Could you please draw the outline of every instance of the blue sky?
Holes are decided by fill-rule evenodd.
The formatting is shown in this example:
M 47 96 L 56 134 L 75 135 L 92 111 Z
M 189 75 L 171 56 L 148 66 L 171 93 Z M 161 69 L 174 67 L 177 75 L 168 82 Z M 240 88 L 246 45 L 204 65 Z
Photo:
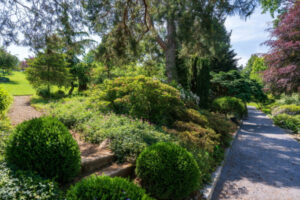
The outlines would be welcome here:
M 246 20 L 241 18 L 237 16 L 228 17 L 225 23 L 225 25 L 228 31 L 232 31 L 231 40 L 232 46 L 237 54 L 237 58 L 239 58 L 239 65 L 245 65 L 252 54 L 257 53 L 266 53 L 269 49 L 265 46 L 260 45 L 270 37 L 266 29 L 271 26 L 272 17 L 268 14 L 261 14 L 261 9 L 256 9 L 254 13 Z M 8 49 L 11 53 L 17 56 L 21 60 L 28 57 L 34 54 L 28 50 L 29 48 L 12 45 Z
M 269 13 L 263 14 L 261 13 L 261 9 L 256 9 L 254 13 L 246 20 L 241 18 L 237 16 L 228 17 L 225 23 L 225 25 L 228 31 L 232 31 L 231 40 L 232 46 L 236 53 L 239 59 L 239 64 L 245 65 L 252 54 L 257 53 L 265 53 L 268 51 L 268 47 L 261 44 L 269 39 L 269 34 L 265 29 L 272 27 L 272 19 Z

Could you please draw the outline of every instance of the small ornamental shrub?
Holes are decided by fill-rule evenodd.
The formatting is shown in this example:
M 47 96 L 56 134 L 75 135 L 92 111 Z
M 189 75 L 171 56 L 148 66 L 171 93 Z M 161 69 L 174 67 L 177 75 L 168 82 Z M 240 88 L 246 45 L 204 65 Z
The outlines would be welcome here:
M 199 186 L 199 182 L 200 176 L 199 169 L 197 163 L 193 157 L 191 153 L 188 152 L 183 148 L 174 144 L 168 143 L 158 143 L 144 150 L 140 155 L 137 160 L 136 174 L 141 180 L 142 185 L 151 195 L 160 199 L 181 199 L 186 197 L 192 192 L 196 190 Z
M 144 190 L 136 185 L 123 178 L 117 177 L 113 178 L 105 176 L 91 176 L 77 183 L 68 190 L 66 200 L 97 200 L 95 199 L 103 200 L 154 200 L 146 195 Z
M 0 162 L 0 199 L 3 200 L 58 200 L 62 199 L 61 197 L 61 193 L 56 183 L 52 181 L 42 178 L 36 174 L 32 172 L 28 171 L 22 171 L 10 168 L 5 162 Z
M 106 115 L 102 115 L 98 114 L 93 116 L 92 118 L 87 121 L 76 127 L 78 131 L 82 133 L 83 136 L 87 141 L 98 144 L 107 139 L 109 139 L 110 143 L 110 148 L 115 154 L 119 162 L 128 161 L 135 161 L 137 156 L 148 146 L 161 141 L 171 141 L 172 138 L 167 134 L 159 130 L 154 126 L 149 124 L 149 123 L 131 119 L 125 116 L 120 116 L 113 114 Z
M 247 114 L 247 110 L 242 100 L 235 97 L 220 97 L 222 98 L 218 98 L 213 101 L 212 106 L 213 110 L 226 115 L 230 114 L 234 114 L 236 117 L 241 118 Z
M 300 93 L 294 93 L 290 95 L 282 94 L 280 97 L 280 99 L 276 100 L 276 103 L 280 105 L 285 105 L 294 104 L 300 106 Z
M 290 115 L 300 115 L 300 105 L 296 106 L 298 105 L 290 104 L 292 105 L 283 105 L 276 107 L 272 110 L 272 115 L 275 116 L 281 114 L 285 114 L 283 113 Z
M 9 106 L 12 102 L 12 98 L 8 93 L 8 92 L 1 88 L 0 89 L 0 113 L 2 113 L 2 114 L 7 110 Z
M 111 80 L 106 80 L 101 86 L 94 89 L 92 100 L 92 104 L 97 104 L 101 111 L 113 111 L 119 114 L 128 114 L 136 118 L 149 120 L 151 122 L 160 125 L 166 125 L 172 123 L 177 114 L 183 107 L 183 102 L 180 97 L 180 92 L 176 89 L 170 86 L 152 78 L 143 76 L 138 76 L 134 77 L 122 77 Z
M 284 114 L 280 114 L 273 117 L 273 119 L 275 124 L 283 128 L 289 129 L 293 131 L 295 133 L 300 133 L 300 115 L 291 116 L 291 115 Z
M 73 177 L 77 175 L 80 169 L 80 153 L 78 145 L 66 127 L 59 121 L 56 118 L 46 117 L 36 118 L 29 121 L 26 121 L 16 127 L 16 131 L 12 134 L 6 149 L 6 157 L 9 162 L 17 166 L 19 169 L 36 171 L 40 176 L 47 178 L 54 179 L 62 183 L 70 181 Z
M 77 125 L 82 123 L 90 119 L 93 115 L 93 110 L 91 110 L 88 106 L 86 99 L 82 98 L 73 98 L 71 99 L 64 99 L 60 101 L 53 103 L 50 105 L 49 114 L 52 116 L 56 117 L 60 121 L 66 126 L 69 128 L 73 128 Z

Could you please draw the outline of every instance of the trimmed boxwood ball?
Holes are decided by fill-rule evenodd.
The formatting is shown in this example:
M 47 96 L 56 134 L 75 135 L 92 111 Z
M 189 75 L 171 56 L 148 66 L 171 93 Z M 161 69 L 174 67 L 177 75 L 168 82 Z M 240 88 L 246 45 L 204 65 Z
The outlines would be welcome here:
M 145 194 L 144 190 L 133 183 L 123 178 L 117 177 L 113 178 L 106 176 L 91 176 L 77 183 L 68 190 L 66 200 L 93 200 L 97 199 L 102 200 L 154 200 Z
M 36 172 L 43 177 L 56 180 L 61 183 L 64 183 L 69 181 L 80 172 L 80 153 L 78 145 L 68 130 L 60 121 L 55 118 L 49 117 L 42 117 L 40 118 L 36 118 L 22 123 L 17 126 L 15 131 L 11 136 L 6 149 L 6 159 L 12 164 L 23 170 L 31 170 Z
M 198 188 L 199 186 L 200 175 L 198 166 L 192 154 L 183 148 L 177 145 L 169 143 L 158 143 L 145 149 L 140 155 L 137 160 L 136 173 L 141 180 L 142 187 L 153 196 L 159 199 L 181 199 L 186 197 Z

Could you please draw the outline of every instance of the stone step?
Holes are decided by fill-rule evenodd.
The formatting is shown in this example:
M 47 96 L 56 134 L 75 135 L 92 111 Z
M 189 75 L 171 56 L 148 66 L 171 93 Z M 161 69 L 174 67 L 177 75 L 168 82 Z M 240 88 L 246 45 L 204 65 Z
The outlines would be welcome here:
M 104 150 L 100 152 L 102 153 L 93 154 L 86 156 L 82 156 L 81 161 L 81 176 L 85 176 L 86 174 L 90 174 L 102 169 L 112 164 L 114 160 L 115 157 L 111 151 L 107 150 Z
M 114 164 L 95 173 L 93 174 L 98 175 L 104 175 L 112 177 L 133 177 L 134 173 L 135 166 L 134 165 L 130 163 L 118 164 L 114 163 Z

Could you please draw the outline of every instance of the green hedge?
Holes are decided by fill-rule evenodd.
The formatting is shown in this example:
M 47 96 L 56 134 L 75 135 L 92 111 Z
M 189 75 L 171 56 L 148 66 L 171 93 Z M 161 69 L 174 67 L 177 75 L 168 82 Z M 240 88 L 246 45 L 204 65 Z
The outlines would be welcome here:
M 212 106 L 213 110 L 224 114 L 226 115 L 229 114 L 234 114 L 236 117 L 241 118 L 247 114 L 247 109 L 241 99 L 239 99 L 235 97 L 220 97 L 222 98 L 218 98 L 213 101 Z
M 132 183 L 125 179 L 116 177 L 117 178 L 113 178 L 105 176 L 91 176 L 91 177 L 84 179 L 73 186 L 67 191 L 67 195 L 66 200 L 95 200 L 97 199 L 102 200 L 151 200 L 153 199 L 146 195 L 144 190 Z
M 188 152 L 183 148 L 174 144 L 168 143 L 158 143 L 151 146 L 144 150 L 140 155 L 137 160 L 136 173 L 137 177 L 141 179 L 141 184 L 151 195 L 160 199 L 181 199 L 186 197 L 196 190 L 199 186 L 200 175 L 199 170 L 197 163 L 193 157 L 191 153 Z
M 0 199 L 3 200 L 57 200 L 61 199 L 61 193 L 56 183 L 52 181 L 42 178 L 36 174 L 32 172 L 28 171 L 22 171 L 10 168 L 5 162 L 0 162 Z
M 55 118 L 47 117 L 42 117 L 23 122 L 16 127 L 16 131 L 12 134 L 6 149 L 6 157 L 9 162 L 24 170 L 30 170 L 38 172 L 42 177 L 54 179 L 62 183 L 69 181 L 79 173 L 80 167 L 80 153 L 78 145 L 64 125 Z

